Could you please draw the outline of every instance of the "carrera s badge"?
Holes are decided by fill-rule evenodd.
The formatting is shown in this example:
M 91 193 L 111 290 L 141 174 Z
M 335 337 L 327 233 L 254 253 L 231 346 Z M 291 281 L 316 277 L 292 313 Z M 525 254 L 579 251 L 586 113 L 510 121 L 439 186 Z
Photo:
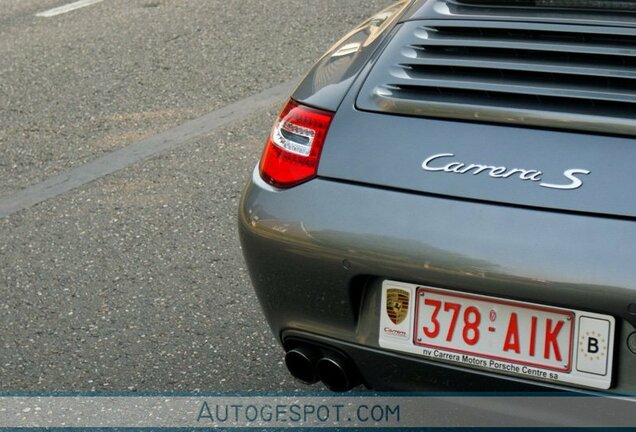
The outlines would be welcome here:
M 424 160 L 422 164 L 422 168 L 427 171 L 434 172 L 441 172 L 459 174 L 470 174 L 477 175 L 485 173 L 491 177 L 497 179 L 517 178 L 524 181 L 539 182 L 539 186 L 552 189 L 565 190 L 573 190 L 579 188 L 583 185 L 583 181 L 577 176 L 584 175 L 588 175 L 592 172 L 590 170 L 577 168 L 564 170 L 562 174 L 565 179 L 563 183 L 549 183 L 542 181 L 543 172 L 535 169 L 508 168 L 504 166 L 489 165 L 470 163 L 466 163 L 458 161 L 449 161 L 448 158 L 454 158 L 456 155 L 449 153 L 442 153 L 433 155 Z

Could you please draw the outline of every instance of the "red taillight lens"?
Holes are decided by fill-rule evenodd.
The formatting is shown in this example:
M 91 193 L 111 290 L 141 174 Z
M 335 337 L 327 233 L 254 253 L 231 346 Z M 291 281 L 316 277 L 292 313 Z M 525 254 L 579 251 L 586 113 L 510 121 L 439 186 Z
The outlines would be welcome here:
M 300 105 L 291 99 L 283 109 L 272 130 L 260 162 L 260 173 L 262 178 L 271 185 L 281 188 L 287 188 L 304 182 L 316 176 L 320 156 L 329 126 L 333 117 L 333 113 Z

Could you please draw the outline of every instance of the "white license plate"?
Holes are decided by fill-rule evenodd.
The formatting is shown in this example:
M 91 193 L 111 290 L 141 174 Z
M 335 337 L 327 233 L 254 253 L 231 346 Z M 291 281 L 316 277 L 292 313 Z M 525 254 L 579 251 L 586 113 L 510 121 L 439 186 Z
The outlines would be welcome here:
M 574 328 L 574 313 L 557 309 L 535 306 L 488 298 L 482 298 L 470 295 L 450 293 L 423 287 L 416 290 L 415 344 L 423 347 L 436 348 L 451 352 L 467 354 L 565 372 L 570 370 L 572 365 L 571 357 Z
M 415 353 L 437 360 L 456 363 L 539 380 L 568 383 L 603 389 L 609 388 L 611 384 L 612 357 L 615 321 L 611 316 L 459 292 L 390 281 L 385 281 L 383 285 L 382 317 L 380 325 L 380 346 Z

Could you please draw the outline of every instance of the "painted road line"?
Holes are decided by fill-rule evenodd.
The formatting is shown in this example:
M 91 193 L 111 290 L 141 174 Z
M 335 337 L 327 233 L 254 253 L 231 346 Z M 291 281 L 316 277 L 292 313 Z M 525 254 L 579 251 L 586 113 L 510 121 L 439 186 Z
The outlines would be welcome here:
M 41 12 L 36 14 L 37 17 L 47 17 L 45 18 L 53 17 L 59 15 L 78 9 L 102 2 L 104 0 L 81 0 Z
M 154 136 L 131 144 L 101 157 L 91 162 L 38 183 L 4 197 L 0 197 L 0 218 L 6 217 L 81 186 L 127 167 L 135 163 L 174 149 L 188 141 L 206 134 L 237 120 L 246 118 L 260 110 L 270 107 L 276 103 L 281 103 L 290 94 L 299 79 L 294 79 L 243 99 L 198 118 Z

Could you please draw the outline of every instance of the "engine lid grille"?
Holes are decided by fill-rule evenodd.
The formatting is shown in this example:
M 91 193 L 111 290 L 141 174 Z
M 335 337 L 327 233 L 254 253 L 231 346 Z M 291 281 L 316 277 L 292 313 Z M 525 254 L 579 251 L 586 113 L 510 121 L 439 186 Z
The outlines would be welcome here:
M 624 135 L 636 135 L 636 30 L 632 28 L 487 21 L 437 21 L 407 22 L 382 55 L 368 77 L 357 100 L 359 109 L 407 115 L 514 124 L 527 126 L 570 129 Z
M 632 0 L 455 0 L 455 3 L 479 6 L 510 7 L 527 7 L 550 8 L 560 8 L 614 10 L 623 12 L 636 10 L 636 3 Z
M 558 8 L 592 9 L 609 10 L 615 10 L 623 12 L 636 10 L 636 2 L 633 0 L 455 0 L 456 3 L 479 6 L 494 6 L 523 7 Z

